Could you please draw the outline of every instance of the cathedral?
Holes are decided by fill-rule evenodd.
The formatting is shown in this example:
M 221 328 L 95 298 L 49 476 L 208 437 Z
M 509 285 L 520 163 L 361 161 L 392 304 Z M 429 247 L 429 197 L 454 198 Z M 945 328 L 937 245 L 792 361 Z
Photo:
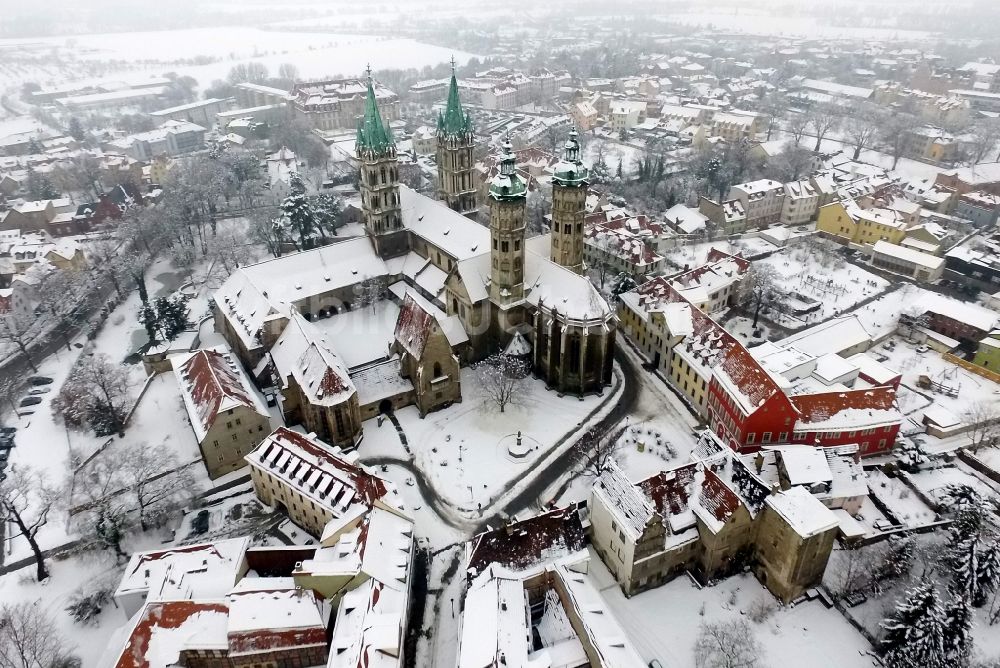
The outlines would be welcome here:
M 445 109 L 437 122 L 437 200 L 400 184 L 396 143 L 388 126 L 383 122 L 369 75 L 364 111 L 357 128 L 356 145 L 365 236 L 240 268 L 227 280 L 215 295 L 216 327 L 261 385 L 278 387 L 287 421 L 300 421 L 327 441 L 347 447 L 360 441 L 362 422 L 381 412 L 415 404 L 422 415 L 462 400 L 459 368 L 503 351 L 529 361 L 534 374 L 555 392 L 580 396 L 601 392 L 611 381 L 617 320 L 613 311 L 585 275 L 583 258 L 585 205 L 589 178 L 575 133 L 571 133 L 552 176 L 552 233 L 531 238 L 525 236 L 527 184 L 518 173 L 509 140 L 502 146 L 501 169 L 488 185 L 489 227 L 469 218 L 477 206 L 473 167 L 474 129 L 472 117 L 463 109 L 453 72 Z M 387 347 L 377 347 L 378 331 L 346 332 L 339 325 L 349 320 L 356 328 L 362 287 L 376 280 L 399 311 Z
M 363 217 L 367 233 L 380 257 L 387 258 L 413 252 L 440 265 L 447 274 L 443 304 L 448 315 L 458 315 L 470 341 L 467 361 L 475 361 L 507 347 L 518 333 L 531 344 L 534 372 L 557 392 L 579 394 L 598 392 L 610 382 L 616 321 L 610 306 L 585 277 L 583 260 L 585 207 L 588 191 L 589 170 L 583 165 L 575 132 L 571 133 L 553 176 L 552 233 L 531 239 L 525 239 L 527 185 L 517 171 L 510 142 L 504 143 L 500 170 L 489 185 L 489 246 L 473 245 L 461 250 L 450 243 L 436 243 L 421 232 L 428 226 L 438 226 L 438 233 L 460 239 L 479 236 L 483 227 L 474 221 L 438 213 L 429 201 L 407 208 L 405 199 L 425 197 L 407 189 L 401 200 L 396 151 L 391 135 L 382 121 L 371 88 L 365 114 L 359 126 L 356 149 L 361 164 Z M 437 132 L 438 195 L 442 203 L 463 216 L 474 210 L 476 185 L 473 180 L 474 129 L 471 116 L 463 110 L 454 73 L 452 74 L 445 111 L 438 117 Z

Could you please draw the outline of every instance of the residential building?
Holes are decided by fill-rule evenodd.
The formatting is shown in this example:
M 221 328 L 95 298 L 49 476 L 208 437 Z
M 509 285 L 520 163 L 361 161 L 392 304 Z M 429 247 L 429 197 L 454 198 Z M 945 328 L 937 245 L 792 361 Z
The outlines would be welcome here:
M 209 98 L 152 112 L 148 115 L 161 122 L 167 120 L 182 121 L 210 128 L 216 124 L 217 114 L 229 110 L 233 105 L 233 98 Z
M 996 373 L 1000 373 L 1000 330 L 994 330 L 987 336 L 980 340 L 973 358 L 972 363 Z
M 780 223 L 792 226 L 802 225 L 811 222 L 816 216 L 818 211 L 820 198 L 818 190 L 806 180 L 791 182 L 784 185 L 785 195 L 780 216 Z
M 845 244 L 850 243 L 871 245 L 880 240 L 898 245 L 905 237 L 907 226 L 900 213 L 892 209 L 875 207 L 865 209 L 853 201 L 837 201 L 820 208 L 816 229 L 823 235 Z
M 707 234 L 709 218 L 704 214 L 696 209 L 692 209 L 683 204 L 676 204 L 664 213 L 664 222 L 679 235 L 690 236 L 702 236 Z
M 1000 211 L 1000 195 L 981 192 L 969 192 L 960 196 L 955 204 L 954 215 L 970 220 L 976 226 L 982 228 L 990 228 L 996 225 Z
M 593 129 L 597 125 L 599 118 L 599 114 L 593 103 L 589 100 L 585 99 L 573 103 L 570 109 L 570 113 L 573 119 L 575 126 L 582 132 L 587 132 Z
M 279 105 L 292 102 L 295 96 L 290 92 L 277 88 L 250 82 L 242 82 L 235 85 L 235 97 L 237 107 L 244 108 L 260 107 L 274 105 Z
M 271 430 L 267 407 L 240 367 L 237 357 L 226 348 L 220 347 L 177 356 L 171 360 L 190 423 L 210 477 L 214 479 L 244 466 L 243 457 L 254 449 Z
M 945 254 L 946 268 L 946 277 L 955 280 L 977 287 L 991 294 L 1000 289 L 1000 244 L 996 241 L 984 241 L 980 238 L 975 238 L 953 248 Z
M 785 190 L 784 185 L 776 181 L 763 179 L 756 181 L 735 185 L 729 190 L 728 200 L 737 200 L 741 202 L 744 210 L 747 228 L 765 228 L 780 221 L 785 197 Z
M 191 152 L 203 146 L 206 129 L 199 125 L 186 121 L 167 120 L 160 128 L 146 132 L 134 134 L 120 140 L 115 140 L 109 144 L 113 147 L 127 153 L 136 160 L 147 162 L 160 155 L 166 155 L 172 157 Z
M 616 132 L 632 130 L 637 125 L 643 122 L 646 117 L 647 102 L 643 100 L 617 100 L 612 102 L 609 115 L 611 129 Z
M 745 232 L 748 226 L 748 222 L 745 205 L 740 199 L 729 199 L 720 203 L 702 196 L 699 201 L 699 211 L 711 221 L 716 229 L 727 235 L 738 234 Z
M 413 133 L 410 139 L 414 152 L 420 155 L 435 155 L 437 148 L 437 137 L 436 133 L 431 127 L 425 126 L 419 126 Z
M 827 563 L 839 525 L 835 515 L 803 487 L 798 485 L 774 492 L 755 473 L 753 467 L 721 446 L 708 446 L 709 456 L 633 483 L 614 462 L 597 480 L 591 498 L 591 536 L 595 547 L 627 596 L 658 586 L 687 570 L 704 582 L 738 572 L 749 566 L 768 589 L 783 601 L 791 601 L 820 580 Z

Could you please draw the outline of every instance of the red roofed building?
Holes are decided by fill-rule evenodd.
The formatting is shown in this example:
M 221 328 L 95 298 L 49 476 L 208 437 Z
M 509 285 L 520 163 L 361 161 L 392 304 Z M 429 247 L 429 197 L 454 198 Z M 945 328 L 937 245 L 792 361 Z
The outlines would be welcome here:
M 407 293 L 397 319 L 394 335 L 393 350 L 400 355 L 400 374 L 412 382 L 414 388 L 417 406 L 422 416 L 430 412 L 462 401 L 459 360 L 454 353 L 445 329 L 444 314 L 415 297 L 411 293 Z
M 377 505 L 391 512 L 402 506 L 395 486 L 354 462 L 354 456 L 344 455 L 339 448 L 332 448 L 318 440 L 280 426 L 265 438 L 257 448 L 246 456 L 256 494 L 263 503 L 283 509 L 296 524 L 319 538 L 330 520 L 352 516 L 359 516 Z
M 137 616 L 135 624 L 114 664 L 115 668 L 164 668 L 181 665 L 190 668 L 247 668 L 264 665 L 316 666 L 326 664 L 328 652 L 325 625 L 313 591 L 300 589 L 269 589 L 235 592 L 220 600 L 186 600 L 150 602 Z
M 240 367 L 237 359 L 227 348 L 200 350 L 194 353 L 173 358 L 173 365 L 189 420 L 201 450 L 208 473 L 213 479 L 244 466 L 243 457 L 256 447 L 271 430 L 267 407 Z
M 892 449 L 900 428 L 902 417 L 896 405 L 896 391 L 891 385 L 860 389 L 792 394 L 792 387 L 782 387 L 742 345 L 737 344 L 730 351 L 723 363 L 716 368 L 709 390 L 709 422 L 711 427 L 730 447 L 740 452 L 752 452 L 768 444 L 798 444 L 824 447 L 858 443 L 861 456 L 880 454 Z

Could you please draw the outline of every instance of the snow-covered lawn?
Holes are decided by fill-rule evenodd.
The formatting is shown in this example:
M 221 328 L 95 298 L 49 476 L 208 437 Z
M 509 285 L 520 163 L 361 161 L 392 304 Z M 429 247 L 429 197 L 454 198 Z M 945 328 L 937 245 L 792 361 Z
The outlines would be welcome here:
M 942 489 L 947 485 L 968 485 L 985 497 L 991 497 L 995 498 L 999 496 L 995 488 L 981 479 L 969 470 L 957 465 L 933 469 L 927 469 L 909 476 L 915 486 L 932 499 L 939 499 Z
M 776 604 L 775 613 L 760 623 L 751 623 L 756 637 L 764 648 L 763 666 L 808 666 L 812 668 L 868 668 L 877 664 L 865 653 L 871 650 L 870 644 L 834 609 L 828 609 L 816 599 L 790 608 L 778 607 L 774 597 L 750 574 L 728 578 L 711 587 L 699 589 L 684 574 L 660 587 L 626 598 L 597 555 L 592 551 L 589 575 L 644 660 L 658 659 L 663 665 L 672 668 L 694 668 L 695 662 L 692 649 L 701 624 L 731 620 L 745 615 L 752 605 L 766 601 Z
M 974 404 L 1000 402 L 1000 385 L 964 369 L 944 359 L 940 353 L 930 350 L 918 354 L 914 346 L 901 337 L 895 336 L 878 346 L 874 351 L 889 358 L 882 364 L 902 373 L 902 384 L 917 397 L 907 398 L 902 410 L 920 423 L 923 409 L 932 404 L 936 409 L 948 411 L 960 421 Z M 957 389 L 958 395 L 953 397 L 916 386 L 920 375 L 927 375 L 932 381 Z M 907 304 L 911 306 L 915 303 L 906 296 Z
M 891 478 L 879 470 L 867 471 L 869 487 L 872 493 L 888 510 L 895 518 L 905 526 L 912 527 L 924 526 L 935 521 L 936 513 L 923 502 L 912 489 L 908 487 L 899 478 Z
M 530 377 L 524 380 L 519 391 L 521 399 L 516 406 L 507 406 L 503 414 L 488 399 L 473 369 L 462 369 L 463 402 L 421 418 L 415 407 L 407 407 L 397 412 L 415 461 L 441 495 L 454 505 L 467 510 L 477 510 L 479 505 L 485 506 L 531 470 L 533 463 L 569 432 L 579 427 L 607 396 L 587 396 L 583 400 L 570 396 L 561 396 L 546 389 L 543 381 Z M 392 443 L 391 425 L 383 424 L 380 432 L 373 420 L 365 424 L 365 439 L 360 448 L 362 459 L 389 453 L 398 457 L 398 447 Z M 520 429 L 522 443 L 533 448 L 523 459 L 515 459 L 508 453 L 508 446 L 513 444 Z M 369 437 L 372 432 L 379 434 L 373 439 Z M 382 452 L 383 447 L 389 448 L 390 452 Z
M 768 317 L 786 326 L 799 327 L 824 321 L 852 310 L 859 302 L 885 292 L 889 285 L 887 281 L 844 260 L 831 245 L 816 241 L 793 246 L 762 260 L 757 263 L 772 267 L 781 278 L 781 288 L 792 297 L 803 298 L 820 303 L 818 309 L 802 316 L 787 314 L 768 313 Z
M 731 254 L 740 254 L 744 257 L 753 258 L 764 254 L 777 252 L 779 248 L 767 240 L 756 237 L 746 237 L 732 241 L 722 239 L 693 243 L 666 250 L 664 254 L 668 262 L 677 269 L 692 268 L 705 264 L 709 253 L 713 248 Z

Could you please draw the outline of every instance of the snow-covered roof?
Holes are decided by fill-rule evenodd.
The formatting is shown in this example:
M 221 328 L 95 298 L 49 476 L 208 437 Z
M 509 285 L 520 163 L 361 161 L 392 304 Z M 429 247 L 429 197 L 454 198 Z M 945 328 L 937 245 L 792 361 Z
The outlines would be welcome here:
M 510 571 L 526 571 L 560 556 L 570 555 L 586 548 L 586 533 L 580 515 L 581 511 L 574 503 L 564 508 L 554 510 L 510 524 L 499 529 L 478 534 L 468 544 L 467 571 L 472 579 L 494 564 Z
M 792 446 L 775 448 L 776 455 L 783 465 L 790 485 L 811 485 L 824 482 L 832 482 L 833 476 L 824 453 L 820 448 L 805 446 Z
M 312 403 L 318 405 L 332 405 L 340 403 L 356 391 L 345 366 L 333 348 L 329 339 L 320 329 L 297 312 L 293 312 L 286 326 L 269 353 L 282 386 L 287 387 L 288 377 L 293 378 Z
M 879 239 L 874 245 L 872 251 L 873 258 L 876 255 L 887 256 L 921 267 L 925 267 L 932 270 L 940 268 L 944 264 L 945 259 L 937 256 L 900 245 L 893 244 Z
M 692 234 L 705 229 L 708 222 L 708 217 L 697 210 L 689 207 L 683 204 L 677 204 L 664 212 L 664 219 L 668 222 L 674 225 L 676 229 L 686 234 Z
M 959 322 L 965 323 L 985 332 L 989 332 L 996 328 L 1000 316 L 997 312 L 970 302 L 964 302 L 940 294 L 927 292 L 921 299 L 919 306 L 926 312 L 933 313 L 950 318 Z
M 769 496 L 765 503 L 788 523 L 791 528 L 802 538 L 808 538 L 835 528 L 839 525 L 838 519 L 829 508 L 825 506 L 803 487 L 793 487 L 788 490 Z
M 227 630 L 229 654 L 234 656 L 248 654 L 273 652 L 285 649 L 326 646 L 325 626 L 319 604 L 313 591 L 293 586 L 286 588 L 245 589 L 231 593 L 226 597 L 229 610 Z
M 203 441 L 218 416 L 231 409 L 242 408 L 254 411 L 265 418 L 269 416 L 265 403 L 244 373 L 234 355 L 224 345 L 216 348 L 181 354 L 174 358 L 173 367 L 190 421 L 199 442 Z
M 336 518 L 351 514 L 365 508 L 370 508 L 377 503 L 387 507 L 402 508 L 402 502 L 394 485 L 370 472 L 333 448 L 312 437 L 298 433 L 280 426 L 244 459 L 268 476 L 276 477 L 318 506 L 325 508 Z
M 183 600 L 149 603 L 136 615 L 134 624 L 122 650 L 114 659 L 114 668 L 166 668 L 179 665 L 182 652 L 194 650 L 211 651 L 228 651 L 228 607 L 224 600 L 211 600 L 191 601 Z
M 852 314 L 829 320 L 791 335 L 780 342 L 783 347 L 792 346 L 814 357 L 819 357 L 830 352 L 838 353 L 863 343 L 871 341 L 872 337 L 856 315 Z
M 648 523 L 654 514 L 655 508 L 638 487 L 628 479 L 616 462 L 612 461 L 594 484 L 593 494 L 602 498 L 610 512 L 614 513 L 619 525 L 633 540 L 637 540 L 643 533 Z
M 902 415 L 896 406 L 896 393 L 893 387 L 874 387 L 876 388 L 794 395 L 788 398 L 798 414 L 796 425 L 796 431 L 809 431 L 836 432 L 846 430 L 857 430 L 894 425 L 901 423 Z
M 115 594 L 116 597 L 137 593 L 145 594 L 150 601 L 171 599 L 214 598 L 223 596 L 235 584 L 241 573 L 244 553 L 249 545 L 249 538 L 239 538 L 230 540 L 132 553 Z
M 490 238 L 489 229 L 451 209 L 439 201 L 432 199 L 413 190 L 402 184 L 399 188 L 402 220 L 405 227 L 429 243 L 445 252 L 456 261 L 462 261 L 485 251 L 489 252 Z

